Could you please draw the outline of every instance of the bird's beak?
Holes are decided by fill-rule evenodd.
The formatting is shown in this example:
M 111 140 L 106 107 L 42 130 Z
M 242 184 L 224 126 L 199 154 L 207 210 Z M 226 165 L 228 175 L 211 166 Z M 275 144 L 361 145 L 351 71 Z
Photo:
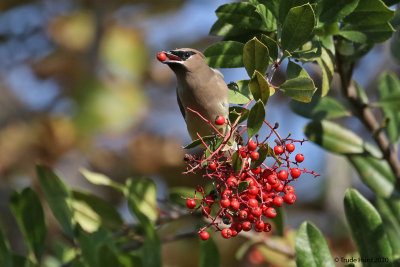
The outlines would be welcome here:
M 173 63 L 182 64 L 185 62 L 171 51 L 166 51 L 168 52 L 163 52 L 166 54 L 167 58 L 166 60 L 161 63 L 168 64 Z

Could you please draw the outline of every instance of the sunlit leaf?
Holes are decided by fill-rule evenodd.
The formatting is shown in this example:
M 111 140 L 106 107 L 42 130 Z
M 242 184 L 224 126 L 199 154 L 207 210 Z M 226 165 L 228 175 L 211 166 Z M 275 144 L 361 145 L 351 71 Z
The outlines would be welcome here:
M 123 185 L 116 182 L 111 179 L 105 175 L 100 173 L 93 172 L 83 168 L 79 170 L 85 178 L 90 182 L 93 184 L 98 185 L 108 186 L 113 188 L 117 190 L 122 192 L 124 189 Z
M 244 45 L 241 43 L 233 41 L 223 41 L 214 44 L 208 47 L 204 52 L 206 59 L 207 64 L 212 67 L 219 68 L 230 68 L 243 67 L 243 49 Z
M 256 38 L 251 39 L 253 40 L 248 41 L 245 45 L 243 49 L 243 61 L 244 65 L 249 77 L 252 77 L 256 70 L 261 73 L 265 73 L 268 67 L 269 61 L 269 52 L 267 47 Z
M 240 80 L 236 82 L 237 86 L 232 86 L 229 90 L 229 102 L 233 104 L 245 104 L 249 102 L 253 97 L 252 97 L 250 89 L 248 85 L 249 84 L 249 80 Z
M 273 60 L 277 60 L 278 56 L 278 47 L 276 41 L 269 37 L 263 34 L 262 33 L 260 41 L 267 47 L 269 51 L 269 55 Z
M 240 115 L 241 114 L 242 114 L 238 122 L 239 123 L 243 122 L 244 121 L 248 118 L 249 112 L 249 110 L 242 107 L 236 106 L 234 106 L 229 108 L 229 119 L 232 124 L 233 124 Z
M 248 85 L 255 100 L 260 100 L 262 101 L 264 105 L 266 105 L 269 97 L 274 91 L 274 89 L 269 87 L 268 81 L 263 77 L 265 76 L 256 70 Z
M 291 109 L 296 113 L 304 117 L 313 119 L 317 120 L 326 119 L 330 119 L 342 117 L 350 115 L 350 112 L 346 110 L 344 106 L 340 104 L 337 100 L 331 97 L 325 96 L 327 97 L 316 97 L 314 96 L 310 103 L 304 103 L 296 101 L 291 101 L 290 104 Z

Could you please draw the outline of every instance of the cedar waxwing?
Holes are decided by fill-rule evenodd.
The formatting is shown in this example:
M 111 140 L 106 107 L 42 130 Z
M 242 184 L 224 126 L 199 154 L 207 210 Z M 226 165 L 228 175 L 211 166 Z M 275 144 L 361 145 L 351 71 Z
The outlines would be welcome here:
M 196 114 L 186 109 L 189 108 L 200 113 L 205 118 L 212 122 L 219 132 L 225 135 L 229 133 L 230 127 L 225 124 L 221 125 L 216 125 L 215 120 L 218 115 L 222 115 L 227 121 L 229 113 L 228 88 L 223 79 L 223 75 L 217 70 L 211 68 L 206 64 L 204 55 L 200 52 L 194 49 L 188 48 L 183 48 L 165 52 L 167 58 L 162 63 L 167 64 L 174 72 L 177 78 L 177 100 L 182 114 L 186 122 L 188 131 L 193 141 L 198 139 L 197 133 L 201 136 L 206 136 L 214 133 L 212 127 L 204 121 Z

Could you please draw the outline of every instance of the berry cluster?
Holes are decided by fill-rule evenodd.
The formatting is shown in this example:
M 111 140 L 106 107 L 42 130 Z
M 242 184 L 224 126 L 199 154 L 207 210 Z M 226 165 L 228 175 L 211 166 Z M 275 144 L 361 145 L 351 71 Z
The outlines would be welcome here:
M 213 189 L 207 190 L 201 186 L 197 187 L 194 198 L 187 198 L 186 204 L 188 209 L 201 211 L 203 216 L 210 222 L 199 231 L 199 235 L 202 240 L 207 240 L 210 234 L 205 230 L 209 227 L 214 226 L 224 238 L 234 237 L 241 231 L 249 231 L 253 229 L 257 232 L 271 232 L 271 224 L 267 221 L 277 216 L 276 207 L 280 207 L 285 203 L 290 205 L 295 203 L 296 197 L 294 188 L 289 184 L 297 179 L 304 173 L 309 173 L 315 176 L 319 175 L 298 167 L 299 163 L 304 162 L 304 157 L 301 153 L 294 156 L 295 162 L 290 159 L 296 148 L 295 143 L 301 144 L 307 140 L 282 139 L 276 131 L 277 126 L 273 127 L 265 121 L 271 130 L 266 140 L 260 141 L 257 135 L 254 140 L 249 140 L 246 145 L 237 147 L 233 146 L 227 151 L 222 150 L 230 136 L 220 136 L 221 142 L 213 149 L 211 145 L 207 145 L 205 141 L 201 140 L 206 149 L 205 153 L 199 158 L 191 156 L 186 157 L 189 167 L 186 173 L 202 170 L 204 177 L 212 180 Z M 267 142 L 274 133 L 277 137 L 276 144 L 272 150 Z M 229 124 L 222 116 L 218 116 L 214 122 L 216 125 Z M 266 157 L 271 157 L 273 163 L 268 166 L 263 162 Z M 240 143 L 241 137 L 239 132 L 236 137 L 236 141 Z

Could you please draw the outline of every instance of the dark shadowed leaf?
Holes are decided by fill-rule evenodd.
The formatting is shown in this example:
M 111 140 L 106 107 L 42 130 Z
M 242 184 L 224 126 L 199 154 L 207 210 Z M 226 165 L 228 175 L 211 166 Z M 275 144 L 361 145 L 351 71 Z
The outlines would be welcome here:
M 275 207 L 277 213 L 276 217 L 272 219 L 273 222 L 276 229 L 276 231 L 277 235 L 282 236 L 284 235 L 285 221 L 285 211 L 284 207 Z
M 289 61 L 287 69 L 287 80 L 280 86 L 280 90 L 288 96 L 298 101 L 305 102 L 310 102 L 312 97 L 316 90 L 314 83 L 305 70 L 300 66 L 290 61 Z
M 381 0 L 359 0 L 357 6 L 351 14 L 344 19 L 344 22 L 355 25 L 376 25 L 384 23 L 390 21 L 394 14 L 394 11 L 389 9 Z
M 400 82 L 398 78 L 393 74 L 385 73 L 380 77 L 379 82 L 379 91 L 380 101 L 386 102 L 386 104 L 382 105 L 382 109 L 384 116 L 389 119 L 386 130 L 391 141 L 395 143 L 399 140 L 400 134 L 400 109 L 399 111 L 400 102 L 397 102 L 397 106 L 395 105 L 391 106 L 389 103 L 394 103 L 390 100 L 400 93 Z
M 24 237 L 24 239 L 30 251 L 34 253 L 36 259 L 39 263 L 43 253 L 45 245 L 45 241 L 47 233 L 47 227 L 46 229 L 44 214 L 42 206 L 38 196 L 31 188 L 25 188 L 21 193 L 13 192 L 10 199 L 10 207 L 13 214 L 15 218 Z
M 248 86 L 249 80 L 240 80 L 235 83 L 239 86 L 233 86 L 229 88 L 229 102 L 233 104 L 245 104 L 247 103 L 253 98 L 251 94 L 250 89 Z
M 211 67 L 220 68 L 230 68 L 243 67 L 243 49 L 244 45 L 242 43 L 234 41 L 223 41 L 214 44 L 208 47 L 204 52 L 206 59 L 207 64 Z
M 239 181 L 238 188 L 238 192 L 240 193 L 247 189 L 249 187 L 249 183 L 251 182 L 248 181 L 241 181 L 240 183 Z
M 375 43 L 382 42 L 390 38 L 394 31 L 393 27 L 388 23 L 381 23 L 383 24 L 369 25 L 359 25 L 347 24 L 340 29 L 339 34 L 343 37 L 351 41 L 358 43 Z
M 326 1 L 322 1 L 318 2 L 317 7 L 318 12 L 319 10 L 319 19 L 321 22 L 328 23 L 332 22 L 341 21 L 348 15 L 357 7 L 358 3 L 361 0 L 324 0 Z
M 269 96 L 274 93 L 274 89 L 269 87 L 268 81 L 263 77 L 265 76 L 256 70 L 254 74 L 249 83 L 249 87 L 253 96 L 256 101 L 261 100 L 262 101 L 264 105 L 266 105 L 268 100 Z
M 1 230 L 0 231 L 0 266 L 8 267 L 12 267 L 13 266 L 12 255 L 9 243 L 3 234 Z
M 291 101 L 290 104 L 291 109 L 296 113 L 304 117 L 313 119 L 317 120 L 326 119 L 330 119 L 342 117 L 350 115 L 350 112 L 345 109 L 337 100 L 331 97 L 325 96 L 327 97 L 318 97 L 314 96 L 310 103 L 304 103 L 296 101 Z
M 382 220 L 379 214 L 370 202 L 366 199 L 355 189 L 347 189 L 344 200 L 344 205 L 346 217 L 354 240 L 358 249 L 361 258 L 388 258 L 390 262 L 378 264 L 381 266 L 392 266 L 392 252 L 389 241 L 383 227 Z M 370 262 L 365 262 L 362 266 L 376 266 L 376 263 Z
M 328 246 L 326 242 L 324 237 L 318 229 L 318 228 L 311 223 L 306 221 L 300 227 L 297 234 L 296 239 L 295 247 L 296 251 L 296 260 L 297 266 L 302 267 L 316 267 L 323 266 L 327 267 L 329 266 L 334 267 L 335 265 L 331 254 Z
M 390 203 L 392 200 L 379 197 L 376 200 L 376 205 L 383 222 L 384 228 L 392 248 L 392 253 L 393 259 L 400 259 L 400 223 L 397 219 L 394 213 L 392 212 Z M 395 200 L 398 201 L 400 200 Z
M 269 52 L 267 47 L 256 38 L 254 38 L 246 43 L 243 49 L 243 61 L 244 65 L 249 77 L 253 76 L 255 69 L 261 73 L 265 73 L 268 67 L 269 61 Z
M 220 264 L 220 257 L 218 248 L 212 238 L 207 239 L 206 241 L 200 240 L 200 259 L 199 266 L 202 267 L 208 267 L 213 266 L 218 267 Z
M 400 198 L 400 192 L 397 190 L 396 185 L 395 178 L 392 173 L 390 168 L 386 161 L 370 157 L 353 155 L 348 157 L 350 162 L 356 169 L 361 179 L 376 195 L 384 197 L 393 197 Z
M 261 128 L 264 122 L 265 116 L 265 108 L 263 102 L 260 100 L 258 100 L 255 105 L 251 108 L 249 115 L 249 117 L 247 123 L 247 127 L 248 137 L 250 138 L 256 134 Z
M 232 165 L 234 169 L 235 173 L 236 172 L 240 171 L 243 166 L 243 160 L 239 152 L 240 151 L 236 151 L 232 156 Z
M 279 21 L 282 25 L 283 25 L 286 18 L 291 8 L 304 5 L 305 4 L 314 2 L 315 1 L 303 0 L 280 0 L 278 5 L 279 7 L 278 13 Z
M 103 267 L 118 267 L 122 266 L 116 254 L 107 244 L 103 244 L 99 249 L 98 256 L 98 265 L 96 266 Z
M 269 55 L 273 60 L 277 60 L 278 56 L 278 47 L 276 41 L 269 37 L 263 34 L 261 36 L 261 42 L 267 47 L 269 51 Z
M 287 50 L 291 52 L 295 50 L 307 41 L 312 32 L 314 28 L 315 22 L 314 12 L 310 4 L 306 4 L 301 6 L 291 8 L 285 19 L 282 29 L 281 45 L 283 50 Z
M 251 161 L 251 169 L 253 169 L 257 167 L 263 163 L 267 157 L 268 156 L 270 155 L 271 149 L 268 145 L 269 144 L 265 144 L 266 146 L 266 147 L 264 146 L 260 147 L 258 151 L 257 151 L 259 154 L 259 158 L 255 161 Z
M 194 140 L 192 143 L 191 143 L 183 147 L 185 149 L 190 149 L 198 146 L 202 144 L 202 141 L 199 139 Z M 208 135 L 210 136 L 206 136 L 202 137 L 202 140 L 207 144 L 208 141 L 215 139 L 215 135 Z

